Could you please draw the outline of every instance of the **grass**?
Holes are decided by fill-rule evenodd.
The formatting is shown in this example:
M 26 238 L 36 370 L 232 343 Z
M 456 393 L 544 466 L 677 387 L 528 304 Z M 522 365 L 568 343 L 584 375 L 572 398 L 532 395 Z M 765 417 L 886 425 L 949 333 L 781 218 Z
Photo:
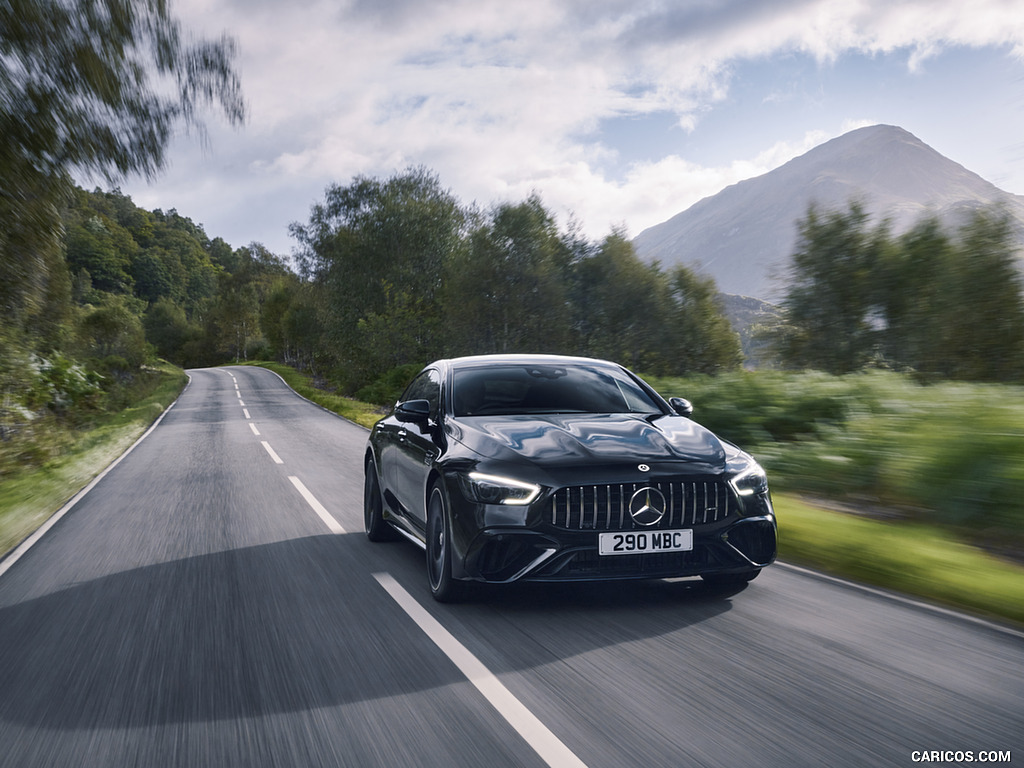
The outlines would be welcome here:
M 862 583 L 869 584 L 982 616 L 1024 625 L 1024 567 L 992 556 L 972 546 L 952 539 L 946 529 L 915 522 L 887 522 L 815 507 L 790 494 L 777 494 L 774 501 L 779 522 L 779 559 Z
M 150 370 L 154 377 L 143 395 L 123 409 L 98 417 L 88 429 L 75 432 L 69 436 L 69 444 L 55 457 L 39 467 L 28 467 L 5 476 L 0 488 L 0 557 L 17 546 L 138 439 L 160 414 L 175 400 L 188 379 L 183 371 L 167 364 L 161 364 Z
M 305 398 L 349 420 L 366 427 L 371 428 L 384 414 L 378 406 L 335 394 L 316 387 L 312 377 L 289 366 L 272 362 L 254 361 L 243 364 L 266 368 L 280 375 L 291 388 Z

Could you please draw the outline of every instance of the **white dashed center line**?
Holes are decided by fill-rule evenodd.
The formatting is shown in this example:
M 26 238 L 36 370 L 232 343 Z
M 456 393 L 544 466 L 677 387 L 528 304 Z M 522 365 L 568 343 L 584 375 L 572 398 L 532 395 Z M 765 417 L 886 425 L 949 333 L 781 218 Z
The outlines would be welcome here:
M 246 408 L 243 408 L 243 412 L 245 416 L 246 419 L 250 419 L 251 418 L 249 412 Z
M 260 432 L 259 431 L 254 423 L 250 422 L 249 425 L 254 435 L 259 436 L 260 436 Z
M 261 441 L 263 446 L 276 464 L 283 464 L 283 461 L 276 453 L 272 448 L 267 441 Z
M 289 479 L 308 504 L 320 517 L 332 532 L 336 534 L 344 534 L 346 531 L 337 521 L 304 485 L 298 477 L 290 476 Z
M 563 743 L 531 712 L 463 645 L 425 609 L 388 573 L 378 573 L 373 576 L 399 605 L 449 658 L 505 719 L 533 748 L 546 763 L 554 768 L 586 768 L 584 763 Z

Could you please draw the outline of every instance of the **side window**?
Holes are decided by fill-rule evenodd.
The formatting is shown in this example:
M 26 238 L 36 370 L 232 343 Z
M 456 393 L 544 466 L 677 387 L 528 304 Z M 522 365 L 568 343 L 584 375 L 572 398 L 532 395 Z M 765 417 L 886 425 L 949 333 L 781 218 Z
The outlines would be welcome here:
M 437 370 L 431 369 L 420 373 L 410 384 L 402 397 L 403 401 L 422 399 L 429 400 L 431 407 L 431 418 L 435 420 L 438 418 L 440 403 L 440 376 Z

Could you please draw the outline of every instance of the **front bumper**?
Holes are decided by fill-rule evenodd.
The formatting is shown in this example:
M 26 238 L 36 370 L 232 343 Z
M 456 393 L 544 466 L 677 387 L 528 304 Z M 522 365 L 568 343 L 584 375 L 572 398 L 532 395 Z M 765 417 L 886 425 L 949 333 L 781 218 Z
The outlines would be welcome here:
M 536 581 L 584 581 L 680 577 L 745 572 L 768 565 L 776 559 L 777 529 L 774 513 L 761 515 L 730 520 L 714 525 L 693 528 L 693 548 L 689 551 L 610 555 L 598 554 L 598 531 L 568 531 L 548 526 L 528 529 L 508 527 L 485 528 L 470 542 L 462 561 L 464 578 L 487 582 Z

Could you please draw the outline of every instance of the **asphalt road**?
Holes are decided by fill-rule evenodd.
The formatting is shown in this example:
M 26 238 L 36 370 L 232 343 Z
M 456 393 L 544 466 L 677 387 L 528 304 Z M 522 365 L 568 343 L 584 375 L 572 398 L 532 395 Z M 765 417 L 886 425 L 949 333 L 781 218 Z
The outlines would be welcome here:
M 235 367 L 192 371 L 192 382 L 163 422 L 0 577 L 0 766 L 359 766 L 713 766 L 911 766 L 918 751 L 1003 753 L 1024 764 L 1024 639 L 1017 634 L 776 565 L 740 593 L 716 594 L 689 580 L 604 586 L 528 585 L 479 593 L 464 605 L 435 605 L 426 586 L 422 552 L 405 542 L 371 545 L 361 531 L 361 459 L 367 432 L 300 399 L 269 371 Z

